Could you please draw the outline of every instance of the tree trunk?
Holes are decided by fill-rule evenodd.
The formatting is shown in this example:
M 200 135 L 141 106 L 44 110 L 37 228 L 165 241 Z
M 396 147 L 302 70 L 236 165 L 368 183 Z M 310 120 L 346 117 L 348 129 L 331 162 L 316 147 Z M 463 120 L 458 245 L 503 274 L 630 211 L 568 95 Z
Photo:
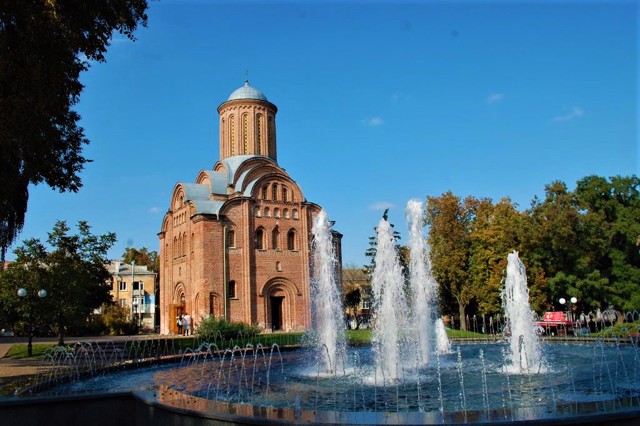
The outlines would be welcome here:
M 64 346 L 64 325 L 60 323 L 58 323 L 58 346 Z
M 466 314 L 465 316 L 466 305 L 459 302 L 458 303 L 459 307 L 460 323 L 460 330 L 462 330 L 467 331 Z

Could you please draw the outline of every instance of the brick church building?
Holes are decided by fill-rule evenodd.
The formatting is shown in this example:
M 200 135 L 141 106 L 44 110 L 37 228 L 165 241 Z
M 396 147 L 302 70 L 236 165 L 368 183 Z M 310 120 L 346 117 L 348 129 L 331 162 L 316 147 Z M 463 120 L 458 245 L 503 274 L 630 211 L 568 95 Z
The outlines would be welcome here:
M 193 183 L 182 182 L 176 183 L 160 233 L 160 290 L 161 334 L 177 333 L 177 316 L 189 312 L 196 326 L 201 318 L 210 316 L 257 325 L 269 330 L 303 330 L 311 327 L 310 296 L 311 243 L 313 220 L 322 207 L 306 200 L 299 186 L 277 163 L 276 122 L 277 107 L 259 90 L 246 83 L 236 90 L 218 108 L 220 128 L 220 159 L 211 170 L 201 170 Z M 341 234 L 334 232 L 336 254 L 340 265 Z

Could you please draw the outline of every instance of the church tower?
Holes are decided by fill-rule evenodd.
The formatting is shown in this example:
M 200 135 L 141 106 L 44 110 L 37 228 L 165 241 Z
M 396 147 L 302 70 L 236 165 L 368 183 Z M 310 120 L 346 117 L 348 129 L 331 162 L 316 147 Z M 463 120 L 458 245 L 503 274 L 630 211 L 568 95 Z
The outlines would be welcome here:
M 212 317 L 256 325 L 266 331 L 285 330 L 305 330 L 311 327 L 311 289 L 310 281 L 312 233 L 313 222 L 322 207 L 307 201 L 300 187 L 277 162 L 275 117 L 278 110 L 261 91 L 249 85 L 248 81 L 230 95 L 218 108 L 220 128 L 219 141 L 220 157 L 211 170 L 202 170 L 196 175 L 195 182 L 177 182 L 159 233 L 160 247 L 160 284 L 161 334 L 177 333 L 177 317 L 189 312 L 195 331 L 203 318 Z M 341 234 L 334 232 L 336 254 L 341 265 Z
M 271 158 L 277 162 L 275 119 L 277 107 L 267 100 L 266 96 L 259 90 L 252 87 L 245 81 L 244 86 L 234 91 L 225 102 L 218 107 L 218 111 L 220 119 L 220 160 L 238 155 L 263 155 Z

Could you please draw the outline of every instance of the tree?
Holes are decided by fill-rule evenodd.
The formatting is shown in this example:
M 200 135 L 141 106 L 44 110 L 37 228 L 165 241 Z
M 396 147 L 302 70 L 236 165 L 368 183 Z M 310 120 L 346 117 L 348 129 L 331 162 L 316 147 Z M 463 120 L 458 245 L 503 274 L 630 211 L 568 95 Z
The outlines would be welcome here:
M 51 252 L 37 239 L 30 239 L 15 250 L 16 260 L 7 270 L 2 272 L 2 281 L 9 289 L 8 296 L 15 295 L 19 287 L 25 287 L 29 293 L 36 294 L 39 289 L 45 289 L 48 293 L 47 297 L 37 302 L 36 310 L 43 321 L 48 321 L 55 326 L 58 334 L 58 344 L 64 345 L 65 329 L 70 326 L 83 325 L 91 313 L 105 303 L 112 303 L 108 281 L 110 275 L 107 269 L 107 251 L 112 247 L 116 240 L 115 234 L 111 233 L 99 236 L 93 235 L 87 222 L 82 221 L 78 223 L 78 235 L 69 235 L 70 229 L 64 221 L 58 221 L 47 239 Z
M 517 234 L 517 225 L 521 215 L 509 198 L 503 198 L 495 205 L 488 199 L 480 199 L 476 205 L 473 223 L 469 237 L 471 245 L 470 272 L 470 278 L 473 283 L 474 294 L 478 305 L 479 312 L 493 315 L 501 312 L 501 295 L 507 264 L 507 257 L 509 253 L 519 250 L 519 240 Z
M 471 252 L 471 245 L 470 234 L 474 216 L 479 201 L 471 196 L 462 201 L 450 191 L 439 197 L 427 197 L 427 206 L 425 218 L 425 224 L 429 226 L 429 234 L 428 241 L 431 248 L 431 258 L 433 274 L 440 286 L 441 312 L 449 312 L 453 305 L 457 305 L 460 318 L 460 328 L 466 331 L 466 308 L 474 297 L 473 283 L 470 279 L 470 273 L 469 269 Z
M 157 251 L 149 251 L 145 246 L 140 249 L 136 249 L 135 247 L 126 247 L 124 252 L 122 256 L 123 258 L 123 263 L 128 263 L 135 262 L 136 265 L 142 265 L 147 266 L 150 271 L 157 273 L 159 272 L 159 257 Z
M 83 86 L 79 80 L 80 73 L 90 68 L 90 61 L 104 62 L 106 50 L 115 30 L 134 41 L 133 33 L 139 24 L 147 26 L 147 0 L 110 0 L 89 2 L 74 0 L 8 0 L 0 4 L 0 149 L 3 153 L 0 160 L 0 260 L 4 261 L 7 248 L 13 243 L 23 226 L 27 208 L 29 183 L 36 185 L 43 182 L 57 190 L 77 192 L 83 186 L 79 174 L 88 160 L 82 154 L 83 145 L 90 143 L 78 123 L 81 117 L 73 108 L 78 102 Z

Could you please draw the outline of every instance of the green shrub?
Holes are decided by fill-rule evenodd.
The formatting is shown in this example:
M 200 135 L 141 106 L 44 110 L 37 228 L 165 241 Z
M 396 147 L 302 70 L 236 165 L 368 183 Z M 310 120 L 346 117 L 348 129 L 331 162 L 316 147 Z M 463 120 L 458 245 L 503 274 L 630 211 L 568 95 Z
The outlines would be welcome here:
M 228 340 L 233 339 L 239 339 L 253 337 L 260 333 L 260 328 L 241 322 L 230 322 L 223 319 L 211 317 L 206 318 L 202 318 L 197 328 L 197 332 L 200 338 L 211 342 Z

